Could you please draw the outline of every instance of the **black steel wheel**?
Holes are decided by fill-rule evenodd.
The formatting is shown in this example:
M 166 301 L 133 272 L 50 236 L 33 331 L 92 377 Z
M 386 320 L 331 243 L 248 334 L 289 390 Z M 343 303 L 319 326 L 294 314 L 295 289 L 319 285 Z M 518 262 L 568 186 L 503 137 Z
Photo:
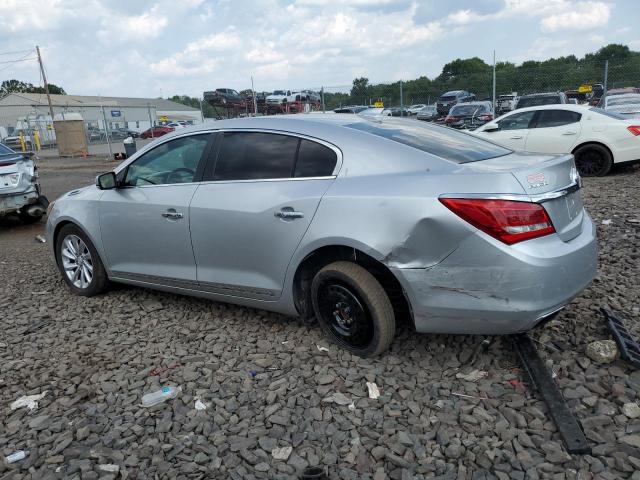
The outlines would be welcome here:
M 335 262 L 324 267 L 316 275 L 312 283 L 312 299 L 314 311 L 322 329 L 335 343 L 354 354 L 364 357 L 377 355 L 387 350 L 393 339 L 395 332 L 395 317 L 391 303 L 385 291 L 372 274 L 362 267 L 352 262 Z
M 587 177 L 588 176 L 604 176 L 608 174 L 611 169 L 613 162 L 610 152 L 603 146 L 595 144 L 590 144 L 578 148 L 574 153 L 577 167 L 580 175 Z

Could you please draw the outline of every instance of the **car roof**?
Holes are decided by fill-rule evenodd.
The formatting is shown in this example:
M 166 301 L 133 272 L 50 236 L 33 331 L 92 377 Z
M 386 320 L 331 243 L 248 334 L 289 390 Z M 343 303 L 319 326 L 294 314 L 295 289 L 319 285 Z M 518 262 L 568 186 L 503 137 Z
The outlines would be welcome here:
M 580 112 L 581 113 L 593 107 L 588 105 L 572 104 L 550 104 L 546 105 L 519 108 L 510 112 L 504 115 L 509 115 L 515 113 L 530 111 L 545 110 L 564 110 Z
M 462 90 L 455 90 L 453 91 L 449 91 L 442 94 L 441 96 L 455 95 L 456 94 L 465 92 Z
M 543 96 L 559 95 L 562 93 L 560 92 L 544 92 L 542 93 L 538 93 L 522 95 L 520 98 L 530 97 Z

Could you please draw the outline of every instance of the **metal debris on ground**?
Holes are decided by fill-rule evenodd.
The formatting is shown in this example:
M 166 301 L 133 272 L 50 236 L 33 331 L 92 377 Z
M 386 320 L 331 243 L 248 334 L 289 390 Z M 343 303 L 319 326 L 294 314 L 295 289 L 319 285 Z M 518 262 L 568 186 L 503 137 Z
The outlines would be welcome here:
M 27 451 L 18 451 L 4 458 L 7 464 L 11 464 L 19 461 L 25 459 L 28 453 Z
M 11 403 L 10 408 L 12 411 L 26 406 L 29 411 L 33 411 L 37 410 L 38 406 L 38 401 L 45 397 L 48 392 L 45 391 L 40 394 L 34 395 L 23 396 Z
M 620 351 L 620 356 L 636 368 L 640 368 L 640 346 L 627 328 L 623 320 L 616 316 L 610 311 L 604 308 L 600 309 L 604 316 L 606 324 L 610 330 Z
M 317 349 L 321 352 L 329 352 L 329 349 L 326 347 L 318 345 L 316 345 Z
M 46 243 L 46 238 L 42 235 L 36 235 L 35 240 L 41 243 Z
M 366 385 L 368 389 L 368 395 L 370 399 L 375 399 L 379 398 L 380 394 L 379 388 L 378 387 L 375 383 L 371 382 L 367 382 Z
M 460 373 L 456 373 L 456 378 L 461 379 L 466 381 L 475 382 L 487 376 L 489 372 L 478 370 L 474 370 L 466 374 Z
M 562 438 L 568 453 L 582 454 L 591 453 L 591 448 L 579 422 L 567 405 L 559 389 L 539 355 L 531 338 L 526 334 L 512 335 L 513 344 L 528 375 L 547 405 L 551 416 L 555 423 Z

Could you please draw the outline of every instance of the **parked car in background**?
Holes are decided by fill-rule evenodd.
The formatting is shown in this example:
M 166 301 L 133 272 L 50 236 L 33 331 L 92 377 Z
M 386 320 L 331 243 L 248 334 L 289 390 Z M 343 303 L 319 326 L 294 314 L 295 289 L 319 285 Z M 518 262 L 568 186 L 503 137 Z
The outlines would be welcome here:
M 615 112 L 626 118 L 632 119 L 636 119 L 640 118 L 640 93 L 628 93 L 626 94 L 614 95 L 605 97 L 603 106 L 606 111 Z
M 45 213 L 48 205 L 48 200 L 42 195 L 38 179 L 37 166 L 31 156 L 17 152 L 4 145 L 0 144 L 0 218 L 10 214 L 16 214 L 25 223 L 33 223 L 39 221 Z
M 242 105 L 242 99 L 240 95 L 236 90 L 228 88 L 218 88 L 213 91 L 208 91 L 204 92 L 203 99 L 207 102 L 212 105 Z
M 515 109 L 517 109 L 544 105 L 561 104 L 569 104 L 568 100 L 564 92 L 552 92 L 548 93 L 540 93 L 524 95 L 519 98 L 516 104 Z
M 367 116 L 373 117 L 382 115 L 385 109 L 381 107 L 370 107 L 372 108 L 367 108 L 359 112 L 358 111 L 358 115 Z
M 421 110 L 427 106 L 424 104 L 415 104 L 408 107 L 407 106 L 407 110 L 410 115 L 417 115 L 417 113 Z
M 406 316 L 418 332 L 468 334 L 507 334 L 526 331 L 548 320 L 588 286 L 597 273 L 595 226 L 582 205 L 580 186 L 572 156 L 524 155 L 459 131 L 422 122 L 390 118 L 366 118 L 356 115 L 294 115 L 223 120 L 172 134 L 146 146 L 112 171 L 98 176 L 95 184 L 62 196 L 53 203 L 47 222 L 46 243 L 65 283 L 75 295 L 92 296 L 102 292 L 114 281 L 223 301 L 317 320 L 329 339 L 353 354 L 365 357 L 384 353 L 395 337 L 397 315 Z
M 443 115 L 447 115 L 451 107 L 456 104 L 461 103 L 468 102 L 476 100 L 475 94 L 462 90 L 458 90 L 454 91 L 450 91 L 443 94 L 438 100 L 436 104 L 437 108 L 438 114 Z
M 266 105 L 281 105 L 287 103 L 288 99 L 293 93 L 289 90 L 275 90 L 271 95 L 266 96 Z
M 300 92 L 300 101 L 315 102 L 319 102 L 321 101 L 321 97 L 319 93 L 309 90 L 304 90 Z
M 418 120 L 429 121 L 433 120 L 438 117 L 437 109 L 435 105 L 427 105 L 417 113 L 416 117 Z
M 406 107 L 401 107 L 397 106 L 395 107 L 391 107 L 386 110 L 388 110 L 388 114 L 389 116 L 398 117 L 407 117 L 411 115 Z
M 150 138 L 154 138 L 159 137 L 165 135 L 174 131 L 174 128 L 165 126 L 155 126 L 144 131 L 139 136 L 144 139 Z
M 605 176 L 614 164 L 640 160 L 640 122 L 626 119 L 619 114 L 593 107 L 567 104 L 532 107 L 518 109 L 480 127 L 472 133 L 514 150 L 548 154 L 555 153 L 559 154 L 568 153 L 573 154 L 579 171 L 584 176 Z
M 500 95 L 496 100 L 496 114 L 501 115 L 509 111 L 512 111 L 516 106 L 519 97 L 516 92 L 511 94 Z
M 445 125 L 459 129 L 473 129 L 485 124 L 493 119 L 492 104 L 490 101 L 479 101 L 475 102 L 462 103 L 455 105 L 450 109 L 449 113 L 445 118 Z
M 336 113 L 341 113 L 356 114 L 366 110 L 370 108 L 368 106 L 360 105 L 351 105 L 349 106 L 345 106 L 337 108 L 333 110 Z
M 19 129 L 15 129 L 12 134 L 7 136 L 3 139 L 2 143 L 11 149 L 17 151 L 22 151 L 22 144 L 20 139 L 21 135 L 23 140 L 25 144 L 26 151 L 30 151 L 34 150 L 34 142 L 31 135 L 29 131 Z

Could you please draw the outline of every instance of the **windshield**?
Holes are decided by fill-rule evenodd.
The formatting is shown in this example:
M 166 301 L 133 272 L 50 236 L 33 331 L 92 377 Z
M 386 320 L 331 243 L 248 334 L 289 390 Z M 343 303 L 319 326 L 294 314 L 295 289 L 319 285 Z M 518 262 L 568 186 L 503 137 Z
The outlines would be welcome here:
M 445 102 L 452 101 L 456 99 L 456 97 L 454 96 L 442 96 L 441 98 L 440 96 L 440 101 Z
M 607 107 L 612 106 L 617 106 L 635 104 L 640 104 L 640 94 L 636 95 L 632 95 L 624 94 L 626 95 L 608 97 L 604 100 Z
M 399 119 L 375 123 L 367 121 L 344 125 L 347 127 L 362 131 L 399 143 L 415 148 L 422 151 L 456 163 L 465 163 L 479 161 L 506 155 L 512 152 L 507 149 L 460 131 L 445 127 L 426 124 L 422 122 L 406 122 Z
M 451 108 L 450 115 L 454 116 L 458 115 L 461 116 L 472 115 L 485 112 L 488 108 L 484 105 L 463 104 L 459 104 Z
M 280 91 L 278 90 L 273 92 L 273 95 L 285 95 L 285 92 L 284 91 Z
M 559 104 L 561 103 L 558 95 L 545 95 L 547 96 L 524 97 L 520 98 L 517 105 L 519 109 L 520 108 L 536 106 L 555 104 Z

